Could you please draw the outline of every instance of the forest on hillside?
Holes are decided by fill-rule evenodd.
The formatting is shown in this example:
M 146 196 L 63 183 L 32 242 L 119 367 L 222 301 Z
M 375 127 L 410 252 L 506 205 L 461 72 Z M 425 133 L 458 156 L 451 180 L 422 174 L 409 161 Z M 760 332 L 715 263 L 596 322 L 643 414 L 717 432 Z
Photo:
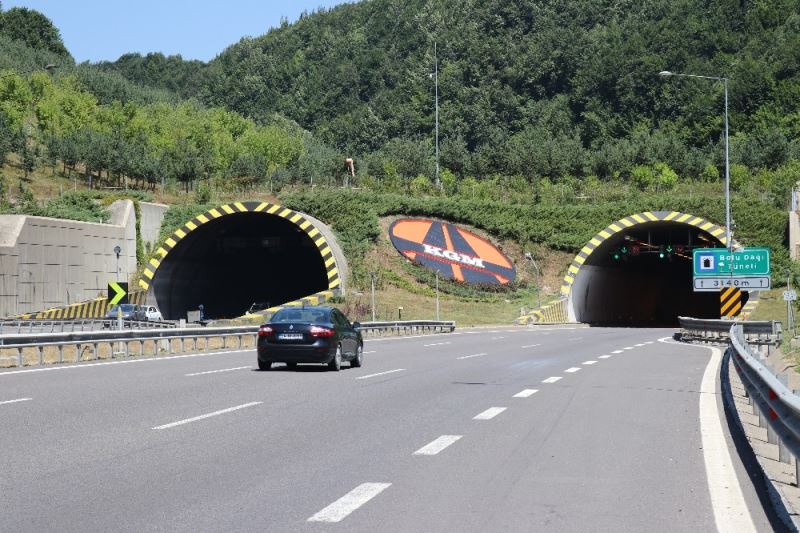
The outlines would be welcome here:
M 209 179 L 217 187 L 234 182 L 254 186 L 294 183 L 343 184 L 345 157 L 355 157 L 357 177 L 349 183 L 377 190 L 440 194 L 431 184 L 435 176 L 434 68 L 438 67 L 441 176 L 444 194 L 498 188 L 522 191 L 536 202 L 555 186 L 576 196 L 619 185 L 645 191 L 666 191 L 683 182 L 719 182 L 723 173 L 723 83 L 706 80 L 658 77 L 660 70 L 729 77 L 731 141 L 731 184 L 735 190 L 763 191 L 772 202 L 785 202 L 785 192 L 800 176 L 800 1 L 789 0 L 754 3 L 731 0 L 634 2 L 630 0 L 366 0 L 308 14 L 258 37 L 244 37 L 207 64 L 161 54 L 126 54 L 114 62 L 76 65 L 48 20 L 34 11 L 16 8 L 0 13 L 0 133 L 0 155 L 14 151 L 22 160 L 59 161 L 67 171 L 79 165 L 89 175 L 132 178 L 146 184 L 163 177 L 187 184 Z

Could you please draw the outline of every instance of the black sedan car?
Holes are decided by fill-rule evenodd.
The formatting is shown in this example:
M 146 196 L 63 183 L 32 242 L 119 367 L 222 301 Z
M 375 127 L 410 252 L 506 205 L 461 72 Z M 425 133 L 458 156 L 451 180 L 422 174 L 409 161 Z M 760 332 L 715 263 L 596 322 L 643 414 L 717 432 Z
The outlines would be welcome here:
M 274 362 L 284 362 L 291 368 L 300 363 L 320 363 L 327 364 L 330 370 L 339 371 L 343 361 L 349 361 L 350 367 L 360 367 L 363 362 L 363 341 L 358 322 L 351 324 L 342 312 L 335 308 L 324 306 L 298 308 L 285 308 L 275 313 L 269 322 L 259 327 L 257 349 L 259 370 L 269 370 Z

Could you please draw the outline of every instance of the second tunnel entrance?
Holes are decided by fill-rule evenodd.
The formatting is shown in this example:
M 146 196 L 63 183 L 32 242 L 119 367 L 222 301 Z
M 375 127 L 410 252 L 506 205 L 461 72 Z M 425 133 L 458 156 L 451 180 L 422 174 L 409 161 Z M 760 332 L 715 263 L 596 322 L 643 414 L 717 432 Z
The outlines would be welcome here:
M 587 246 L 581 254 L 579 268 L 571 267 L 569 298 L 570 311 L 576 321 L 595 325 L 671 327 L 678 324 L 677 316 L 689 316 L 699 318 L 720 318 L 720 292 L 694 292 L 692 280 L 693 275 L 692 252 L 696 248 L 725 247 L 724 237 L 718 227 L 693 216 L 694 224 L 664 219 L 667 212 L 661 212 L 635 224 L 619 225 L 615 233 L 593 239 L 594 246 Z M 743 304 L 747 298 L 747 293 L 743 293 Z

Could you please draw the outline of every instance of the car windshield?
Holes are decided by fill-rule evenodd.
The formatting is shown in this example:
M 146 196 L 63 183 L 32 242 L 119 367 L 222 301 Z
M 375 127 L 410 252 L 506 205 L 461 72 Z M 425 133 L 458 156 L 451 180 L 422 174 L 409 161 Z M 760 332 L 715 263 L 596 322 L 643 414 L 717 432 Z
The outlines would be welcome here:
M 328 313 L 322 310 L 292 309 L 282 309 L 273 315 L 271 322 L 276 323 L 283 323 L 296 322 L 309 323 L 328 322 Z
M 123 304 L 119 305 L 115 305 L 110 308 L 109 313 L 117 313 L 120 308 L 123 312 L 129 312 L 134 310 L 134 304 Z

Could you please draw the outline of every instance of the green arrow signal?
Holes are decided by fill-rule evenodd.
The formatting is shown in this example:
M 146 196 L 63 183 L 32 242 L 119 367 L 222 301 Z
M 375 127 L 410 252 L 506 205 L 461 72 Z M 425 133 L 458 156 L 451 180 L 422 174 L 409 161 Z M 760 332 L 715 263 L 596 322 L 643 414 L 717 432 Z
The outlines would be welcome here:
M 108 293 L 109 305 L 115 305 L 121 303 L 127 303 L 128 287 L 128 283 L 109 282 L 108 287 Z M 112 295 L 112 290 L 114 294 Z

